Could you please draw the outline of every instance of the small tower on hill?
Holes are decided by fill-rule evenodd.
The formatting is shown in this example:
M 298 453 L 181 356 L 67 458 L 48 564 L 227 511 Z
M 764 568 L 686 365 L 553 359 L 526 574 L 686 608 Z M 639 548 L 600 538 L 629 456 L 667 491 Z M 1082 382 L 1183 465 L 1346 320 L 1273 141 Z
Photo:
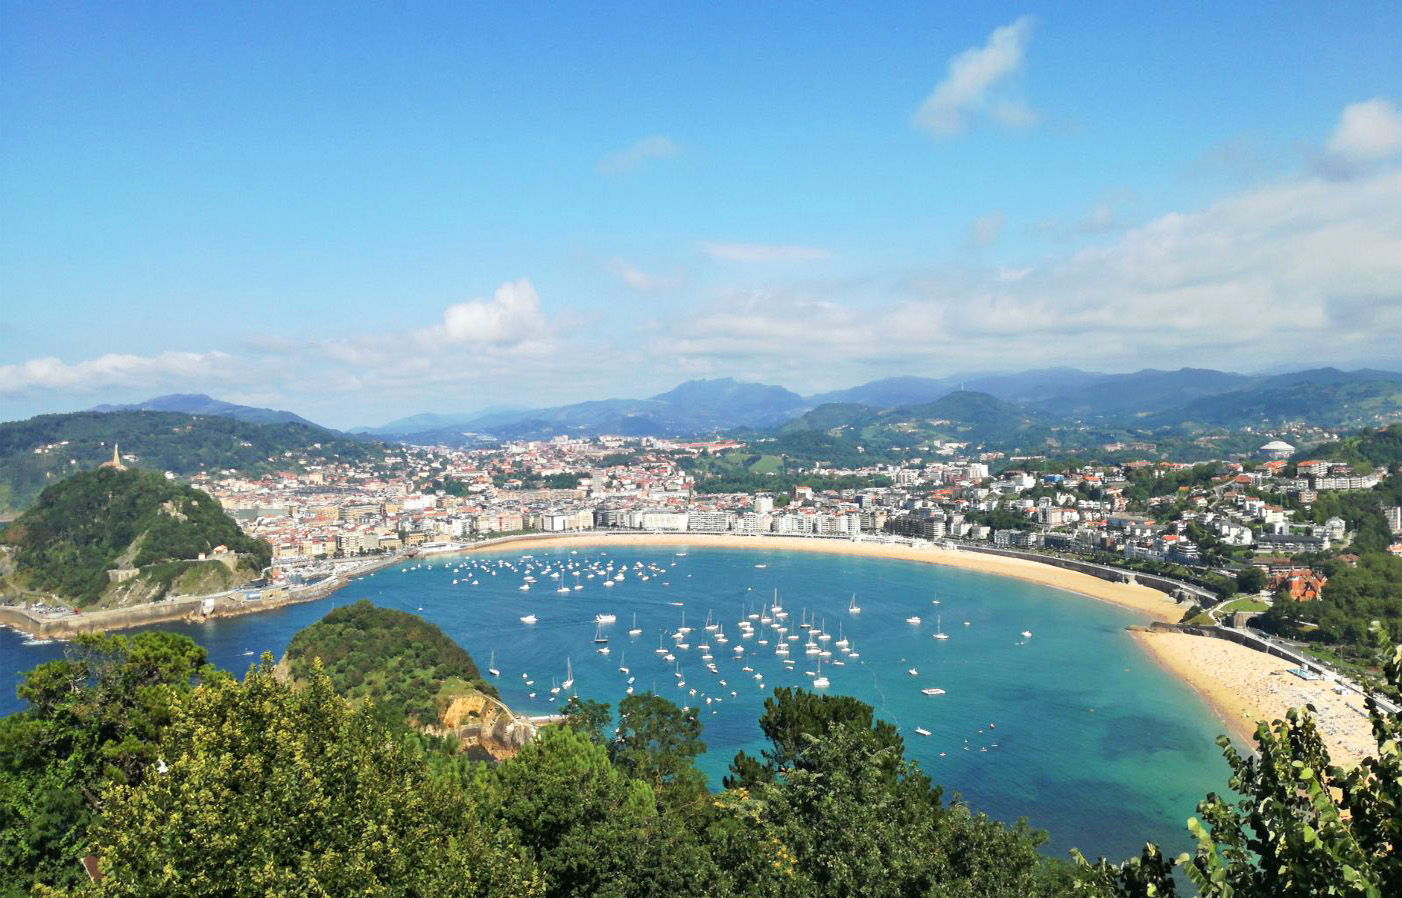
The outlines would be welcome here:
M 119 446 L 114 442 L 113 456 L 111 460 L 103 463 L 98 467 L 103 468 L 110 468 L 119 471 L 126 471 L 126 466 L 122 463 L 119 451 Z

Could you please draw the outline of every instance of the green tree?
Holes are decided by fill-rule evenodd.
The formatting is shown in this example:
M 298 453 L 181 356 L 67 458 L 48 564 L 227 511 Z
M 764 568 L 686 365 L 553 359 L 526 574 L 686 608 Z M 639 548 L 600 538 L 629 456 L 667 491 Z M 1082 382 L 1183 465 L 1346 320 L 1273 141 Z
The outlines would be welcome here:
M 351 709 L 334 691 L 328 678 L 316 669 L 304 688 L 293 689 L 278 681 L 269 656 L 240 683 L 226 678 L 198 688 L 180 705 L 161 745 L 162 757 L 140 784 L 111 786 L 92 841 L 104 875 L 97 896 L 261 896 L 265 895 L 506 896 L 541 894 L 540 877 L 507 831 L 484 826 L 463 790 L 447 790 L 427 776 L 423 761 L 367 708 Z
M 612 722 L 611 705 L 591 700 L 582 700 L 576 695 L 572 695 L 562 711 L 566 718 L 565 725 L 585 734 L 600 745 L 607 743 L 605 731 Z
M 701 726 L 695 709 L 684 711 L 668 700 L 649 692 L 626 697 L 619 705 L 619 724 L 617 734 L 610 746 L 610 759 L 626 775 L 644 781 L 659 791 L 669 788 L 698 792 L 704 789 L 704 776 L 694 768 L 694 759 L 706 749 L 701 739 Z
M 884 721 L 875 721 L 872 706 L 851 697 L 810 692 L 805 690 L 783 687 L 776 688 L 773 697 L 765 700 L 765 710 L 760 719 L 760 728 L 772 747 L 762 751 L 762 761 L 741 751 L 731 763 L 731 775 L 726 778 L 726 787 L 745 787 L 773 781 L 777 775 L 804 763 L 804 754 L 813 743 L 810 739 L 824 737 L 837 730 L 854 728 L 871 731 L 878 744 L 895 750 L 878 756 L 882 763 L 894 764 L 894 759 L 903 754 L 903 741 L 894 725 Z
M 1249 566 L 1238 572 L 1236 579 L 1237 591 L 1253 596 L 1258 593 L 1265 587 L 1266 581 L 1265 574 L 1259 567 Z
M 479 775 L 477 783 L 482 803 L 493 817 L 509 826 L 532 854 L 544 874 L 549 896 L 598 896 L 701 895 L 709 892 L 717 871 L 687 820 L 661 812 L 650 784 L 626 777 L 610 763 L 606 750 L 586 734 L 569 727 L 549 727 L 513 759 Z
M 78 860 L 89 851 L 89 828 L 95 815 L 104 807 L 104 791 L 111 785 L 136 786 L 148 775 L 156 761 L 160 739 L 173 718 L 178 701 L 197 683 L 225 676 L 207 665 L 205 650 L 183 635 L 148 631 L 131 636 L 83 635 L 74 639 L 65 659 L 43 663 L 25 674 L 17 691 L 30 707 L 0 720 L 0 896 L 26 894 L 31 884 L 67 885 L 83 876 Z

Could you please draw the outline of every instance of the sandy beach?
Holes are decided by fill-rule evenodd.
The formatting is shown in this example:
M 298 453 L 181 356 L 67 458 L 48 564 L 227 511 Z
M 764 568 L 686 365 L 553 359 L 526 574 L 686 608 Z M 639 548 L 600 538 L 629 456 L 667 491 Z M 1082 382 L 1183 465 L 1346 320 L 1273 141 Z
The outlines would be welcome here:
M 1178 623 L 1186 609 L 1162 592 L 1142 585 L 1110 582 L 1091 575 L 1021 559 L 963 551 L 836 539 L 795 538 L 715 534 L 585 533 L 556 536 L 512 538 L 474 547 L 473 551 L 522 551 L 569 546 L 611 546 L 763 549 L 855 555 L 942 565 L 1014 578 L 1052 587 L 1138 611 L 1156 620 Z
M 1317 727 L 1329 748 L 1333 762 L 1346 767 L 1355 766 L 1363 756 L 1377 753 L 1362 698 L 1352 691 L 1337 695 L 1326 680 L 1307 681 L 1285 672 L 1296 665 L 1290 662 L 1222 639 L 1171 632 L 1135 631 L 1134 636 L 1160 664 L 1187 682 L 1206 699 L 1233 734 L 1253 749 L 1256 721 L 1284 719 L 1287 709 L 1313 703 Z

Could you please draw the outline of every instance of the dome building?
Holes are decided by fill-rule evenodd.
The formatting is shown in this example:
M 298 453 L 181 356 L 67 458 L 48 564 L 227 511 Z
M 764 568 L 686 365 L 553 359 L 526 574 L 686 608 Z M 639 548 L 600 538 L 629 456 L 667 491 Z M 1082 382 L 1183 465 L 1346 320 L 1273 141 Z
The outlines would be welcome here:
M 1258 455 L 1267 460 L 1286 460 L 1296 451 L 1295 447 L 1281 440 L 1274 440 L 1261 446 L 1258 450 Z

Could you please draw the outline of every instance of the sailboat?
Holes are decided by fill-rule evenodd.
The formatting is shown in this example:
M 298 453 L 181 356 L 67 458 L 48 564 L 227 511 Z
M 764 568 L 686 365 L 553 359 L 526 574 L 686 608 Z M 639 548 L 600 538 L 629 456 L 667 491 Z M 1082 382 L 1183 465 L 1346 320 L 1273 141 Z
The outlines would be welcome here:
M 570 659 L 567 657 L 567 672 L 565 680 L 561 684 L 561 688 L 564 690 L 569 690 L 573 685 L 574 681 Z
M 830 687 L 830 680 L 822 673 L 821 666 L 822 662 L 820 658 L 818 665 L 817 675 L 812 684 L 815 689 L 824 689 Z
M 627 676 L 630 672 L 630 671 L 626 664 L 626 653 L 621 653 L 620 658 L 620 664 L 619 671 Z
M 600 621 L 596 623 L 596 633 L 594 639 L 594 644 L 605 645 L 609 642 L 608 637 L 603 634 L 602 629 L 603 623 Z
M 629 635 L 634 637 L 640 635 L 642 631 L 641 629 L 637 627 L 636 620 L 636 613 L 633 614 L 632 626 L 628 632 Z
M 950 636 L 942 632 L 940 625 L 940 616 L 937 615 L 937 627 L 936 632 L 933 636 L 934 639 L 939 640 L 947 640 Z
M 861 613 L 861 609 L 857 604 L 855 598 L 855 593 L 853 593 L 850 601 L 848 610 L 850 614 L 857 615 Z
M 499 670 L 495 667 L 494 660 L 494 649 L 489 660 L 488 672 L 493 676 L 500 676 Z

